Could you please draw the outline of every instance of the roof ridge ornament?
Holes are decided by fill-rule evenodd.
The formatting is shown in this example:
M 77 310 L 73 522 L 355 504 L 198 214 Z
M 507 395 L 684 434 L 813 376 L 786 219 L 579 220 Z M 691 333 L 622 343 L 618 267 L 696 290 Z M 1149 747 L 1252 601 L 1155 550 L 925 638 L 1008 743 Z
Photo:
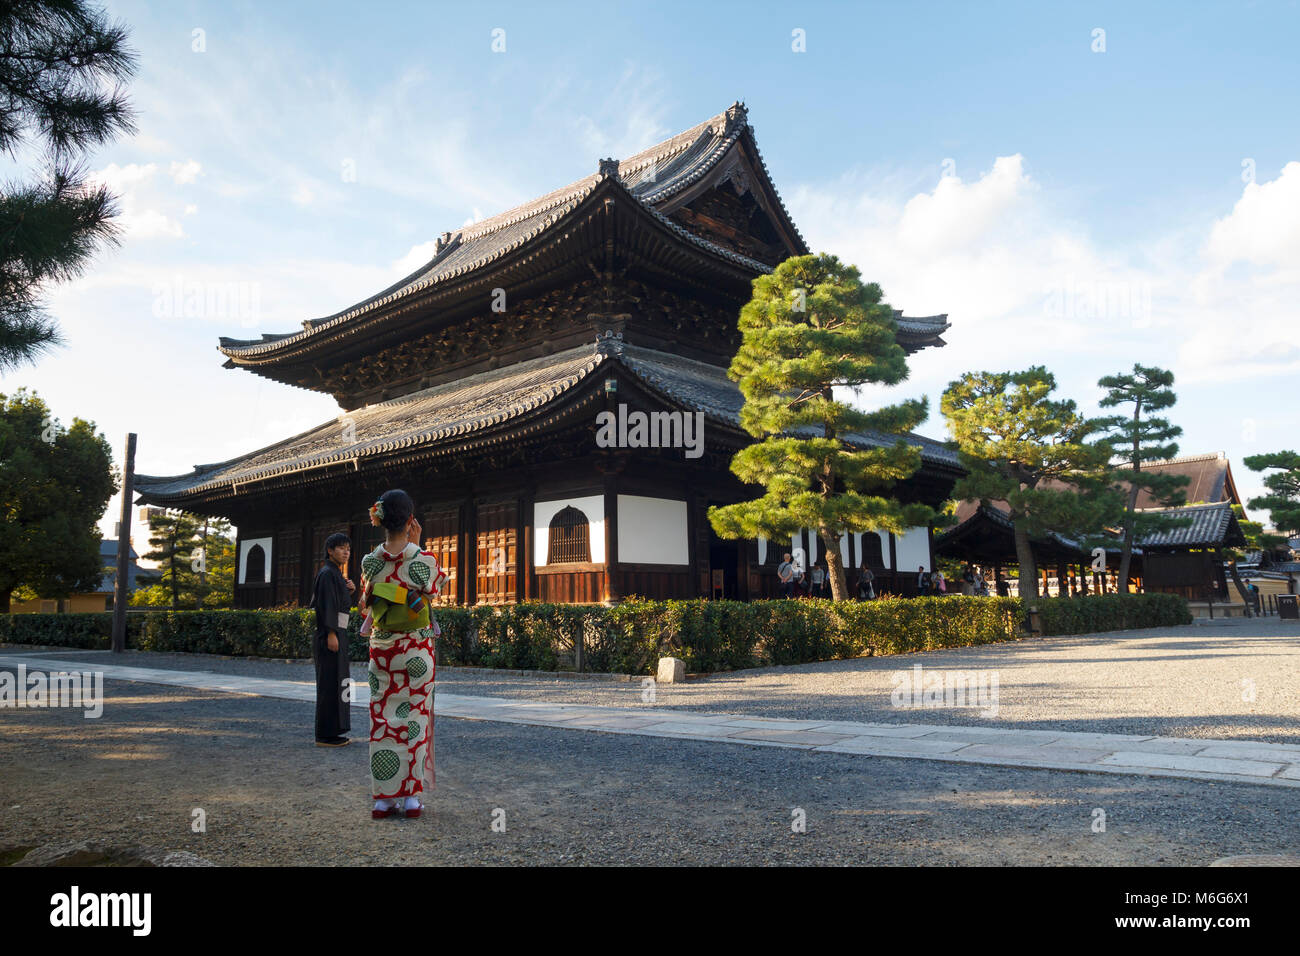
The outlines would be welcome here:
M 609 356 L 623 354 L 624 347 L 623 332 L 610 329 L 605 329 L 603 333 L 597 333 L 596 340 L 596 349 L 599 354 Z
M 725 112 L 725 123 L 723 131 L 723 136 L 728 136 L 735 132 L 748 126 L 748 115 L 747 108 L 742 101 L 736 100 Z
M 599 160 L 598 169 L 598 174 L 603 177 L 611 177 L 618 180 L 619 174 L 619 160 L 611 158 L 604 158 Z
M 434 248 L 435 256 L 446 250 L 453 242 L 452 232 L 445 232 L 435 239 Z

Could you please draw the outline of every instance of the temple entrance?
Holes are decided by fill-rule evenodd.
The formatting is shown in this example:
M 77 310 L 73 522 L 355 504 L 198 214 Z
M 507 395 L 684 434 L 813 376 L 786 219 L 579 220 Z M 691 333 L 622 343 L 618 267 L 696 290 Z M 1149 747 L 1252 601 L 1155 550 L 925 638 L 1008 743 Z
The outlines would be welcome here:
M 719 597 L 729 600 L 740 600 L 739 588 L 741 552 L 740 548 L 741 542 L 737 540 L 727 540 L 719 538 L 710 526 L 709 531 L 709 587 L 705 593 L 705 597 Z M 724 502 L 709 501 L 707 505 L 724 504 Z

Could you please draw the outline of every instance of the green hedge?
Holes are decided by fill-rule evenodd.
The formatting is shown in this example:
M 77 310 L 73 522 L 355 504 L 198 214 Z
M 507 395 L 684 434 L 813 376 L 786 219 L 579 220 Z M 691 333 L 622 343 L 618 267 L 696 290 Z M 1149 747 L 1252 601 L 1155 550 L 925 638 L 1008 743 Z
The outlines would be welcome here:
M 1077 634 L 1191 624 L 1192 617 L 1185 598 L 1170 594 L 1152 593 L 1148 594 L 1107 594 L 1070 597 L 1045 598 L 1034 602 L 1039 609 L 1041 630 L 1047 636 Z
M 435 613 L 443 633 L 438 641 L 438 661 L 443 664 L 533 670 L 562 670 L 578 668 L 594 672 L 651 674 L 660 656 L 680 656 L 690 673 L 700 673 L 982 644 L 1022 638 L 1023 606 L 1019 599 L 954 596 L 838 602 L 810 599 L 743 602 L 696 599 L 660 601 L 631 598 L 613 607 L 532 603 L 502 608 L 438 608 Z M 141 650 L 287 658 L 311 657 L 313 611 L 218 611 L 154 611 L 128 614 L 127 647 Z M 1046 598 L 1037 601 L 1043 633 L 1049 636 L 1191 623 L 1185 599 L 1170 594 Z M 105 649 L 110 646 L 111 613 L 0 615 L 0 642 Z M 354 612 L 347 633 L 351 659 L 368 660 L 368 642 L 359 635 L 360 619 Z

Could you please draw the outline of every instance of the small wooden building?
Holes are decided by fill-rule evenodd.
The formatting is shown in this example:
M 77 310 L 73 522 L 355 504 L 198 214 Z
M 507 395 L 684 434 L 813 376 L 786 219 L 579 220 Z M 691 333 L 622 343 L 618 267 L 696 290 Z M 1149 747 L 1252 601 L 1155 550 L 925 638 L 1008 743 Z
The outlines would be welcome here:
M 601 160 L 596 173 L 515 209 L 440 237 L 432 261 L 405 279 L 340 313 L 304 322 L 301 329 L 250 341 L 220 340 L 226 364 L 282 383 L 332 394 L 346 411 L 317 428 L 226 462 L 197 466 L 189 475 L 135 478 L 141 501 L 229 518 L 238 528 L 237 606 L 287 606 L 305 601 L 328 534 L 343 530 L 352 536 L 354 561 L 382 538 L 366 521 L 367 508 L 386 488 L 404 487 L 416 501 L 426 543 L 451 576 L 444 603 L 612 602 L 623 596 L 756 598 L 776 593 L 775 570 L 783 552 L 799 546 L 816 561 L 818 544 L 805 530 L 789 542 L 720 540 L 707 521 L 706 508 L 758 496 L 728 471 L 733 454 L 752 440 L 738 425 L 743 396 L 725 372 L 740 343 L 736 320 L 756 278 L 791 256 L 809 252 L 769 178 L 744 107 L 739 105 L 624 161 Z M 907 579 L 892 573 L 932 562 L 930 530 L 918 527 L 905 535 L 854 535 L 841 549 L 848 564 L 871 563 L 883 588 L 907 591 Z M 900 498 L 938 505 L 960 473 L 954 451 L 917 435 L 924 468 L 896 490 Z M 909 351 L 943 344 L 946 316 L 912 318 L 897 314 L 897 340 Z M 619 422 L 617 442 L 603 441 L 601 412 Z M 880 434 L 847 436 L 862 448 L 893 440 Z
M 1232 502 L 1227 500 L 1212 503 L 1189 505 L 1178 508 L 1144 509 L 1144 513 L 1152 513 L 1187 519 L 1187 526 L 1149 535 L 1140 542 L 1144 555 L 1143 590 L 1180 594 L 1194 602 L 1226 602 L 1240 600 L 1240 596 L 1231 597 L 1225 567 L 1223 549 L 1244 546 L 1245 537 L 1232 510 Z
M 1171 508 L 1137 509 L 1141 513 L 1185 519 L 1185 526 L 1148 535 L 1135 541 L 1130 571 L 1131 585 L 1141 591 L 1178 593 L 1195 602 L 1230 602 L 1223 550 L 1246 544 L 1230 500 Z M 994 568 L 1017 563 L 1013 523 L 1004 505 L 963 502 L 958 511 L 959 522 L 936 538 L 936 554 Z M 1106 572 L 1092 571 L 1092 550 L 1067 536 L 1050 533 L 1030 541 L 1041 573 L 1054 576 L 1065 585 L 1065 592 L 1098 593 L 1118 590 L 1117 573 L 1122 548 L 1117 534 L 1106 545 Z

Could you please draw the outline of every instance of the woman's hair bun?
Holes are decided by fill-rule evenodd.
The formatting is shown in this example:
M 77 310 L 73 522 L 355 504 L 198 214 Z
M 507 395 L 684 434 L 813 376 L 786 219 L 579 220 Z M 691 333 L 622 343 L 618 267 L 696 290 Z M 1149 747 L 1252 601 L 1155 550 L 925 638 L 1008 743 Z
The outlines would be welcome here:
M 412 499 L 404 490 L 394 489 L 385 492 L 378 500 L 382 503 L 383 515 L 381 522 L 382 526 L 389 531 L 397 532 L 402 530 L 414 513 L 414 503 Z

